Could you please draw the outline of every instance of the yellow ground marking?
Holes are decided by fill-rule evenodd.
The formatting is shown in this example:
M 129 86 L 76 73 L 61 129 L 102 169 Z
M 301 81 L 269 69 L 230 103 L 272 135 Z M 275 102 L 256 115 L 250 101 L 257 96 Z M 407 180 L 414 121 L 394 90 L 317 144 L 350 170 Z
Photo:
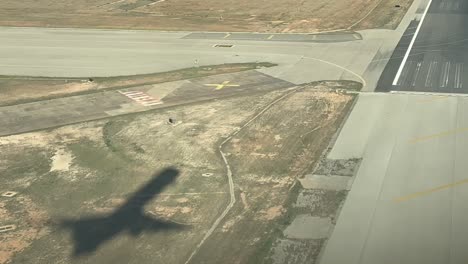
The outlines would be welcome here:
M 210 86 L 217 87 L 214 89 L 219 90 L 220 90 L 224 88 L 225 87 L 238 87 L 241 85 L 234 84 L 230 84 L 229 85 L 230 81 L 224 81 L 223 83 L 219 84 L 205 84 L 205 86 Z
M 460 185 L 468 183 L 468 179 L 466 179 L 450 184 L 444 185 L 430 189 L 418 192 L 408 195 L 404 196 L 394 199 L 394 202 L 401 202 L 416 198 L 422 196 L 426 195 L 439 191 L 446 189 L 452 188 Z
M 460 128 L 447 131 L 435 134 L 419 137 L 415 138 L 411 140 L 410 141 L 411 144 L 417 143 L 440 137 L 447 136 L 463 132 L 468 132 L 468 127 L 464 127 L 466 128 Z
M 231 33 L 226 33 L 226 34 L 223 38 L 225 39 L 229 37 L 230 35 L 231 37 Z
M 449 98 L 449 96 L 432 96 L 434 97 L 427 99 L 423 99 L 417 101 L 419 102 L 430 102 L 438 100 L 443 99 Z
M 273 35 L 271 35 L 266 39 L 270 40 L 275 36 Z

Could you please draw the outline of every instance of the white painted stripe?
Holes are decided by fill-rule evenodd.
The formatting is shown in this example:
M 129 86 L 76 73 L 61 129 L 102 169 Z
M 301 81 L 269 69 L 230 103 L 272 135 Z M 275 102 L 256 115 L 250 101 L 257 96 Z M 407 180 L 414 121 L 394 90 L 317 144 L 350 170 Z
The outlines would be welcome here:
M 143 92 L 139 91 L 134 91 L 130 92 L 127 92 L 126 95 L 133 96 L 131 95 L 145 94 Z
M 412 84 L 412 86 L 415 86 L 418 78 L 422 63 L 423 62 L 418 62 L 416 68 L 413 81 Z
M 437 62 L 433 61 L 431 61 L 429 65 L 428 73 L 426 79 L 425 85 L 426 87 L 430 87 L 432 84 L 432 76 L 434 71 L 435 65 L 436 67 Z
M 444 81 L 445 81 L 445 85 L 447 88 L 448 84 L 450 75 L 451 62 L 449 60 L 446 64 L 446 77 Z
M 147 98 L 151 98 L 149 96 L 145 94 L 141 94 L 142 95 L 130 96 L 129 97 L 136 100 Z
M 124 91 L 120 91 L 118 92 L 124 95 L 129 96 L 133 94 L 140 94 L 143 92 L 137 91 L 126 91 L 122 92 Z
M 404 68 L 400 79 L 398 83 L 398 85 L 402 85 L 405 81 L 407 78 L 409 72 L 412 67 L 412 66 L 414 62 L 415 61 L 409 61 L 407 65 Z
M 390 93 L 395 94 L 399 94 L 418 95 L 424 95 L 441 96 L 445 96 L 464 97 L 468 97 L 468 94 L 459 93 L 455 93 L 429 92 L 424 92 L 406 91 L 390 91 Z M 379 93 L 383 95 L 388 94 L 386 93 Z M 380 94 L 377 92 L 373 94 Z
M 460 66 L 459 69 L 459 88 L 462 88 L 463 87 L 463 83 L 464 69 L 464 65 L 465 64 L 461 63 L 458 65 Z
M 455 88 L 459 89 L 462 88 L 462 77 L 463 67 L 463 63 L 457 63 L 455 66 Z
M 140 94 L 142 94 L 142 92 L 138 91 L 131 91 L 127 92 L 122 93 L 129 96 Z
M 148 101 L 152 101 L 156 99 L 155 98 L 148 96 L 144 98 L 135 99 L 138 101 L 144 102 Z
M 429 0 L 429 1 L 423 14 L 417 28 L 413 37 L 412 41 L 411 41 L 406 53 L 400 66 L 395 77 L 394 82 L 393 80 L 393 85 L 397 85 L 399 79 L 404 66 L 405 65 L 408 58 L 410 52 L 413 46 L 417 36 L 424 21 L 425 17 L 432 2 L 432 0 Z
M 149 106 L 161 104 L 163 103 L 160 101 L 156 101 L 154 102 L 150 102 L 152 103 L 146 102 L 148 103 L 143 103 L 144 106 Z
M 448 61 L 446 62 L 445 62 L 442 69 L 443 69 L 440 81 L 440 87 L 447 87 L 449 78 L 450 70 L 450 62 Z
M 127 91 L 125 92 L 121 91 L 117 91 L 120 93 L 138 103 L 144 106 L 151 106 L 155 105 L 162 104 L 162 100 L 158 99 L 146 94 L 146 93 L 139 91 Z

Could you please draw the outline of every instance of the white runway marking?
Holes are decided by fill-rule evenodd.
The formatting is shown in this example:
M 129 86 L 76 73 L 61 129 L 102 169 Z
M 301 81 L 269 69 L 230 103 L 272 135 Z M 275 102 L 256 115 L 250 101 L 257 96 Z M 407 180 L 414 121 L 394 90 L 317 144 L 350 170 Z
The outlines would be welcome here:
M 416 69 L 414 74 L 414 78 L 412 84 L 412 86 L 415 86 L 418 78 L 422 63 L 423 62 L 418 62 L 416 66 Z
M 397 84 L 400 85 L 402 85 L 404 83 L 407 78 L 409 72 L 414 62 L 415 61 L 409 61 L 407 65 L 404 68 L 402 72 L 401 77 Z
M 435 69 L 437 66 L 437 61 L 431 61 L 429 65 L 428 73 L 426 79 L 425 86 L 427 87 L 431 87 L 432 85 L 432 76 L 435 71 Z
M 427 5 L 423 15 L 422 16 L 417 28 L 414 34 L 412 41 L 411 41 L 406 53 L 400 66 L 395 77 L 394 82 L 393 80 L 393 85 L 397 85 L 398 82 L 402 71 L 407 60 L 410 52 L 414 44 L 416 38 L 424 21 L 425 17 L 432 2 L 432 0 L 429 0 L 429 2 Z
M 448 61 L 444 63 L 443 68 L 442 75 L 440 81 L 440 87 L 444 88 L 448 86 L 449 77 L 450 73 L 450 67 L 451 63 Z
M 463 63 L 457 63 L 455 66 L 455 82 L 454 87 L 458 89 L 462 88 L 462 83 L 463 83 L 462 79 L 463 73 Z
M 147 106 L 151 106 L 155 105 L 162 104 L 161 100 L 150 96 L 143 92 L 139 91 L 126 91 L 124 92 L 120 91 L 118 92 L 125 96 L 142 105 Z

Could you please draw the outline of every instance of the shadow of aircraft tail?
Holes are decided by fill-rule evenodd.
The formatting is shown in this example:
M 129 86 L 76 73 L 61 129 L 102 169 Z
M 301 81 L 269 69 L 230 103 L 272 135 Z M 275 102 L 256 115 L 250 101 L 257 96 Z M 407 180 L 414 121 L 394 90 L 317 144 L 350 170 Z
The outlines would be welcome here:
M 169 168 L 154 176 L 149 182 L 133 193 L 125 203 L 111 214 L 104 216 L 93 216 L 80 219 L 68 219 L 60 221 L 60 226 L 71 230 L 74 242 L 74 247 L 73 256 L 78 256 L 91 253 L 97 250 L 100 245 L 112 239 L 120 233 L 127 232 L 134 236 L 139 236 L 143 231 L 154 232 L 183 229 L 187 226 L 168 221 L 158 219 L 148 216 L 144 211 L 144 206 L 158 195 L 161 191 L 175 180 L 179 173 L 176 169 Z

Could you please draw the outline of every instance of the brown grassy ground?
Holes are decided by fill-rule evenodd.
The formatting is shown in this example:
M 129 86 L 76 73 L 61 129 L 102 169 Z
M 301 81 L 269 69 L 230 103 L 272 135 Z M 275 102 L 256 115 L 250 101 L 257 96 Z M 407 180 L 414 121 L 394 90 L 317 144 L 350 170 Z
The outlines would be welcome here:
M 68 126 L 56 129 L 0 138 L 0 192 L 15 191 L 19 194 L 12 198 L 0 197 L 0 226 L 13 224 L 18 226 L 16 230 L 0 234 L 0 263 L 183 263 L 225 207 L 229 199 L 225 165 L 217 151 L 220 143 L 273 101 L 284 95 L 284 91 L 275 91 L 266 94 L 226 99 L 92 122 Z M 191 263 L 263 263 L 271 245 L 271 236 L 281 228 L 290 189 L 296 178 L 315 163 L 342 120 L 352 96 L 328 91 L 327 88 L 355 86 L 354 83 L 339 82 L 309 85 L 292 93 L 274 105 L 238 133 L 223 149 L 233 171 L 237 203 L 196 255 Z M 190 229 L 159 232 L 146 232 L 136 237 L 123 233 L 104 244 L 89 256 L 75 259 L 70 256 L 73 245 L 69 230 L 58 229 L 53 223 L 64 218 L 77 218 L 88 215 L 103 215 L 117 208 L 131 192 L 149 180 L 152 174 L 171 165 L 182 172 L 177 181 L 146 206 L 144 211 L 157 217 L 190 226 Z M 167 124 L 167 117 L 173 117 L 179 122 L 174 125 Z
M 221 31 L 290 32 L 314 32 L 328 30 L 355 28 L 393 28 L 397 25 L 413 0 L 291 0 L 287 1 L 279 0 L 241 0 L 237 1 L 227 0 L 206 0 L 202 1 L 194 0 L 123 0 L 119 1 L 111 0 L 66 0 L 62 1 L 46 0 L 27 0 L 21 1 L 5 0 L 0 2 L 0 25 L 7 26 L 76 27 L 103 28 L 124 28 L 170 30 L 205 31 Z M 356 22 L 366 17 L 361 24 L 356 26 Z M 400 4 L 401 8 L 395 8 L 394 4 Z M 369 11 L 373 11 L 368 17 Z

